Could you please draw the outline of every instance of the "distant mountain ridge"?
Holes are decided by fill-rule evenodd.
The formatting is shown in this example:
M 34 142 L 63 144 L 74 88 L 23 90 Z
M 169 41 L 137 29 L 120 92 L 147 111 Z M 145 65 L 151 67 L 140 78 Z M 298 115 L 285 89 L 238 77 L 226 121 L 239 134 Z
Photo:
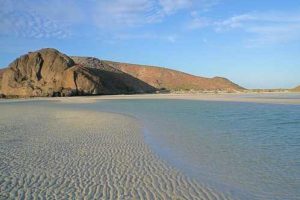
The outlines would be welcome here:
M 221 91 L 234 92 L 244 90 L 243 88 L 225 78 L 218 77 L 212 78 L 204 78 L 165 68 L 115 62 L 100 60 L 96 58 L 88 57 L 84 57 L 68 56 L 55 49 L 48 48 L 30 52 L 18 58 L 10 64 L 8 68 L 0 70 L 1 93 L 7 96 L 25 97 L 36 96 L 65 96 L 88 95 L 115 94 L 123 94 L 152 93 L 161 90 L 176 90 L 217 91 Z

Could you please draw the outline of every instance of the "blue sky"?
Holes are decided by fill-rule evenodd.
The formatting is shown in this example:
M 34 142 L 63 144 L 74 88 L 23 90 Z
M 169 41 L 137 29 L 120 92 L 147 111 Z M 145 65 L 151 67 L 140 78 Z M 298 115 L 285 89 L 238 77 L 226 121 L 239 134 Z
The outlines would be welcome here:
M 0 66 L 5 67 L 17 57 L 30 51 L 46 47 L 53 47 L 69 55 L 93 56 L 103 59 L 167 67 L 205 77 L 224 76 L 247 88 L 290 88 L 300 84 L 300 2 L 296 0 L 157 0 L 64 0 L 0 0 Z

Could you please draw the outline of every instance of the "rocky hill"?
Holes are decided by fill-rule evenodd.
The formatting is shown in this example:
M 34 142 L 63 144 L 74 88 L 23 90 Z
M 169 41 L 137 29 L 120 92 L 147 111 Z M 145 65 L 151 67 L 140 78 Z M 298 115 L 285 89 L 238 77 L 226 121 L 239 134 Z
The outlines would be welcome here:
M 0 69 L 0 95 L 1 93 L 2 80 L 3 74 L 5 69 Z
M 298 86 L 294 88 L 290 91 L 296 92 L 300 92 L 300 86 Z
M 71 57 L 77 65 L 83 66 L 90 69 L 98 71 L 97 75 L 101 80 L 103 85 L 107 87 L 110 91 L 106 92 L 107 94 L 111 93 L 115 94 L 126 93 L 126 94 L 130 93 L 151 93 L 156 91 L 157 89 L 142 81 L 118 69 L 114 68 L 106 63 L 96 58 L 90 57 L 78 57 L 72 56 L 74 57 Z
M 113 67 L 131 75 L 143 81 L 156 88 L 160 89 L 164 89 L 176 91 L 181 90 L 212 91 L 225 91 L 230 92 L 241 91 L 245 89 L 225 78 L 220 77 L 208 78 L 201 77 L 192 75 L 178 71 L 165 68 L 139 65 L 123 63 L 107 61 L 105 62 Z
M 78 63 L 77 63 L 71 58 L 54 49 L 47 48 L 34 52 L 30 52 L 27 54 L 22 56 L 9 65 L 3 74 L 2 83 L 2 93 L 6 96 L 28 97 L 29 96 L 62 96 L 83 95 L 106 94 L 119 94 L 123 93 L 127 94 L 134 93 L 143 93 L 155 91 L 155 88 L 152 87 L 135 78 L 109 66 L 95 59 L 95 63 L 94 67 L 89 66 L 90 59 L 77 59 Z
M 105 61 L 90 57 L 70 57 L 54 49 L 46 48 L 34 52 L 30 52 L 18 58 L 13 62 L 4 70 L 0 70 L 0 81 L 2 84 L 1 93 L 7 96 L 23 97 L 38 96 L 62 96 L 85 95 L 118 94 L 152 93 L 158 90 L 177 90 L 216 91 L 227 91 L 231 92 L 244 90 L 243 88 L 224 78 L 217 77 L 213 78 L 208 78 L 200 77 L 173 70 L 164 68 Z
M 5 68 L 1 68 L 3 69 L 0 69 L 0 78 L 2 78 L 2 76 L 5 70 Z

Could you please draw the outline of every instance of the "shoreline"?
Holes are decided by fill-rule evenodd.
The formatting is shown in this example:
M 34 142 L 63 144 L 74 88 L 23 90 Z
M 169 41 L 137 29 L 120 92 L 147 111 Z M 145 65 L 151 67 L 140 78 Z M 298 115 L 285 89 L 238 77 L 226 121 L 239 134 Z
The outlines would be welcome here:
M 37 97 L 33 98 L 13 99 L 4 99 L 0 101 L 0 102 L 12 102 L 35 101 L 57 101 L 63 103 L 93 103 L 97 101 L 106 100 L 135 100 L 142 99 L 144 100 L 149 99 L 158 100 L 162 99 L 173 100 L 186 100 L 205 101 L 228 102 L 254 103 L 273 104 L 281 104 L 300 105 L 300 93 L 238 93 L 240 94 L 233 93 L 227 94 L 144 94 L 122 95 L 114 95 L 92 96 L 85 96 L 63 97 Z M 288 98 L 288 96 L 297 96 L 297 98 Z M 276 97 L 277 94 L 281 97 Z
M 225 97 L 229 101 L 243 97 L 235 95 L 124 95 L 93 97 L 83 97 L 27 99 L 19 101 L 3 101 L 0 105 L 2 111 L 9 114 L 0 117 L 0 131 L 20 135 L 21 141 L 18 137 L 5 139 L 11 134 L 4 134 L 0 141 L 5 146 L 0 147 L 0 157 L 3 149 L 10 149 L 11 142 L 21 142 L 23 138 L 33 143 L 18 144 L 18 148 L 24 146 L 30 146 L 30 149 L 22 149 L 19 154 L 26 153 L 22 161 L 14 161 L 11 167 L 15 172 L 20 173 L 13 165 L 17 163 L 21 165 L 30 163 L 30 166 L 23 167 L 32 178 L 35 185 L 38 180 L 48 184 L 48 178 L 52 179 L 55 176 L 50 176 L 47 171 L 42 172 L 46 175 L 45 179 L 38 178 L 40 173 L 39 168 L 44 169 L 43 163 L 51 164 L 54 174 L 56 168 L 60 168 L 79 160 L 88 159 L 76 166 L 77 174 L 72 174 L 71 179 L 75 178 L 78 183 L 82 177 L 91 176 L 92 183 L 83 183 L 89 185 L 82 190 L 83 184 L 77 185 L 75 190 L 80 189 L 80 193 L 67 195 L 71 197 L 83 197 L 79 194 L 85 190 L 93 190 L 89 187 L 95 188 L 94 177 L 104 178 L 98 174 L 92 174 L 96 171 L 105 170 L 105 180 L 100 183 L 102 192 L 97 193 L 98 197 L 105 197 L 128 199 L 144 197 L 148 199 L 161 199 L 165 194 L 165 198 L 186 197 L 198 199 L 199 195 L 204 199 L 213 199 L 217 197 L 223 199 L 240 198 L 245 194 L 238 189 L 231 190 L 229 186 L 212 182 L 208 179 L 191 179 L 193 176 L 170 162 L 153 148 L 147 139 L 140 120 L 131 115 L 115 112 L 81 109 L 75 105 L 96 102 L 104 102 L 108 100 L 121 99 L 157 99 L 200 100 L 204 101 L 208 98 L 218 101 Z M 126 182 L 115 185 L 123 177 L 132 176 L 131 171 L 124 172 L 124 161 L 127 166 L 140 174 L 130 181 L 135 181 L 142 177 L 139 183 L 144 185 L 139 190 L 132 192 L 129 185 L 125 186 Z M 54 155 L 60 163 L 52 163 L 46 160 L 41 163 L 40 159 L 47 159 L 52 151 L 56 152 Z M 96 160 L 103 164 L 113 162 L 113 164 L 100 169 L 95 168 L 97 164 Z M 4 181 L 4 189 L 0 187 L 2 191 L 9 190 L 11 184 Z M 54 106 L 49 107 L 45 104 L 34 104 L 38 102 L 47 101 Z M 91 168 L 88 174 L 81 174 L 80 168 L 84 169 Z M 17 181 L 20 185 L 26 181 L 13 177 L 12 182 Z M 102 188 L 108 180 L 108 186 L 104 186 L 114 193 L 106 193 L 107 189 Z M 31 172 L 33 165 L 38 165 L 35 169 L 38 174 Z M 178 192 L 170 188 L 183 188 Z M 123 173 L 115 173 L 115 169 L 121 170 Z M 171 186 L 167 190 L 163 184 Z M 190 190 L 185 187 L 193 188 L 193 195 Z M 59 194 L 54 194 L 59 198 L 64 198 Z M 113 183 L 109 183 L 111 179 L 109 176 L 113 177 Z M 161 177 L 160 182 L 154 177 Z M 31 154 L 35 158 L 27 158 Z M 12 105 L 8 102 L 18 102 Z M 6 177 L 4 173 L 0 180 Z M 57 151 L 57 144 L 59 149 L 64 151 Z M 9 191 L 9 195 L 16 192 Z M 85 193 L 86 197 L 92 193 Z M 33 134 L 26 138 L 28 133 Z M 17 149 L 12 157 L 16 156 Z M 163 189 L 157 189 L 157 187 L 164 187 Z M 113 173 L 108 169 L 113 168 Z M 53 185 L 63 190 L 58 185 Z M 21 117 L 17 113 L 22 112 Z M 95 146 L 101 150 L 95 150 Z M 38 163 L 33 159 L 39 159 Z M 28 179 L 24 173 L 24 179 Z M 131 192 L 125 194 L 125 190 Z M 24 190 L 18 192 L 24 194 Z M 68 107 L 63 104 L 70 104 Z M 127 156 L 125 161 L 123 156 Z M 151 173 L 155 174 L 151 178 Z M 22 190 L 22 186 L 17 189 Z M 67 192 L 72 189 L 68 188 Z M 70 155 L 69 148 L 72 154 Z
M 31 105 L 26 106 L 18 105 L 0 104 L 1 109 L 8 114 L 0 117 L 0 130 L 4 133 L 0 140 L 0 158 L 6 163 L 0 168 L 1 197 L 14 198 L 32 198 L 36 196 L 47 198 L 92 198 L 115 199 L 172 199 L 176 198 L 185 199 L 231 199 L 230 194 L 220 193 L 199 183 L 168 164 L 154 153 L 144 140 L 141 126 L 136 119 L 120 114 L 82 110 L 59 109 L 41 106 Z M 24 115 L 18 115 L 20 111 Z M 19 123 L 12 122 L 17 120 Z

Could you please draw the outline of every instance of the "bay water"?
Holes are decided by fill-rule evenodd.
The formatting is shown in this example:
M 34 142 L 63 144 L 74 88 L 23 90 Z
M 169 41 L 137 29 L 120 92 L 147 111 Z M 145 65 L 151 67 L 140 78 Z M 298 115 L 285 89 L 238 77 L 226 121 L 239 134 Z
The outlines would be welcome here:
M 231 102 L 219 102 L 180 100 L 102 100 L 98 103 L 81 105 L 82 108 L 101 111 L 121 113 L 135 117 L 140 121 L 144 128 L 145 141 L 151 146 L 154 152 L 167 162 L 202 183 L 221 191 L 228 192 L 238 199 L 300 199 L 300 105 L 285 105 Z

